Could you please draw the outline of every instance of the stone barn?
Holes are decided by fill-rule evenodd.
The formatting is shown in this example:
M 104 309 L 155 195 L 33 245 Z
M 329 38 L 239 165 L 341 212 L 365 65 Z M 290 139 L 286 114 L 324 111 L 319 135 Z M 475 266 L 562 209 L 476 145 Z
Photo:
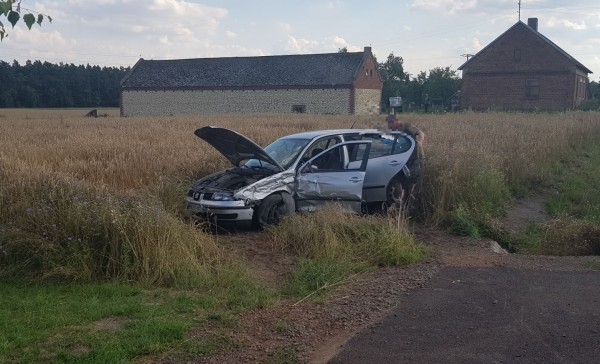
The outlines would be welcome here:
M 462 70 L 462 85 L 460 103 L 462 109 L 485 110 L 518 110 L 525 111 L 544 110 L 553 111 L 573 109 L 587 99 L 588 75 L 593 72 L 586 67 L 538 31 L 538 18 L 529 18 L 527 24 L 519 21 L 457 69 Z
M 229 113 L 300 113 L 323 114 L 378 114 L 380 109 L 382 83 L 371 47 L 365 47 L 363 52 L 247 57 L 211 58 L 169 60 L 139 60 L 121 82 L 120 111 L 122 116 L 218 114 Z

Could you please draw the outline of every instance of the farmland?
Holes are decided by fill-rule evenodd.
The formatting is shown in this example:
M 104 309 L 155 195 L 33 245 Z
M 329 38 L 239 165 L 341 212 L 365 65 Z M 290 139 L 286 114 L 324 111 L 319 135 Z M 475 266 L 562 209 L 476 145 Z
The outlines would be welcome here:
M 44 361 L 57 335 L 76 341 L 83 340 L 81 354 L 69 346 L 59 349 L 58 358 L 73 360 L 100 345 L 98 336 L 82 338 L 86 325 L 104 317 L 128 317 L 133 331 L 126 331 L 123 336 L 151 336 L 142 328 L 150 322 L 143 312 L 161 302 L 153 324 L 163 333 L 148 343 L 140 343 L 116 353 L 106 347 L 97 360 L 129 360 L 140 356 L 191 350 L 182 339 L 191 325 L 213 320 L 228 324 L 240 312 L 276 304 L 283 294 L 302 298 L 326 285 L 378 266 L 418 262 L 426 253 L 410 235 L 407 221 L 391 221 L 376 217 L 343 217 L 330 210 L 315 218 L 301 215 L 264 234 L 264 239 L 273 241 L 273 249 L 288 252 L 299 262 L 290 283 L 282 289 L 265 288 L 231 247 L 226 237 L 207 233 L 184 213 L 183 197 L 190 181 L 226 167 L 226 160 L 192 133 L 198 126 L 213 125 L 235 129 L 263 146 L 281 136 L 307 130 L 383 126 L 383 116 L 239 115 L 220 116 L 120 118 L 116 109 L 98 111 L 107 117 L 84 118 L 85 110 L 4 110 L 0 112 L 0 273 L 6 283 L 18 278 L 18 284 L 4 283 L 1 289 L 16 300 L 35 301 L 28 294 L 57 301 L 68 291 L 82 303 L 64 322 L 44 322 L 45 330 L 5 336 L 13 321 L 0 321 L 0 360 L 26 355 L 32 361 Z M 408 114 L 402 118 L 426 132 L 426 163 L 418 218 L 430 226 L 473 225 L 483 232 L 494 228 L 493 218 L 501 216 L 509 201 L 550 183 L 570 166 L 572 158 L 600 141 L 600 112 L 547 113 L 469 113 L 432 115 Z M 201 354 L 238 345 L 223 338 L 212 337 Z M 294 232 L 309 225 L 314 233 L 310 241 L 294 242 Z M 349 249 L 343 242 L 350 236 L 369 243 L 368 248 Z M 120 306 L 108 301 L 102 306 L 80 298 L 92 296 L 103 302 L 108 297 L 124 297 Z M 343 264 L 332 264 L 336 257 L 343 257 Z M 352 234 L 340 224 L 345 223 L 353 227 Z

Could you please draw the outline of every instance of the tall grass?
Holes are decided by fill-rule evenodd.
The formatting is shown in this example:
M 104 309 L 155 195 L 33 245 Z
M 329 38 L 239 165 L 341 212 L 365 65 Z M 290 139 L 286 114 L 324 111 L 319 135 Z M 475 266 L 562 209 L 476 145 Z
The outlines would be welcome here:
M 139 196 L 115 193 L 101 188 L 95 188 L 81 181 L 43 170 L 0 163 L 0 260 L 6 274 L 27 272 L 33 276 L 42 276 L 47 279 L 58 278 L 78 281 L 96 279 L 132 280 L 153 285 L 200 285 L 210 274 L 211 267 L 220 264 L 222 258 L 220 250 L 212 236 L 198 232 L 194 226 L 169 213 L 154 196 Z
M 98 277 L 170 284 L 200 280 L 207 271 L 220 269 L 221 252 L 212 236 L 204 235 L 182 219 L 184 190 L 191 180 L 222 169 L 229 164 L 214 149 L 193 135 L 195 129 L 209 124 L 233 129 L 264 145 L 283 135 L 310 130 L 356 127 L 384 127 L 384 116 L 244 115 L 120 118 L 111 110 L 108 118 L 83 118 L 84 110 L 3 110 L 0 125 L 0 258 L 4 264 L 9 261 L 13 274 L 18 267 L 49 277 L 71 277 L 75 279 Z M 578 146 L 598 141 L 600 134 L 600 112 L 575 112 L 547 114 L 491 113 L 469 113 L 430 115 L 402 115 L 402 119 L 419 127 L 426 133 L 426 159 L 420 204 L 422 213 L 429 222 L 437 224 L 451 221 L 457 216 L 476 225 L 490 216 L 498 215 L 513 196 L 526 193 L 529 188 L 555 174 L 561 164 Z M 328 254 L 329 246 L 324 246 L 319 253 Z M 346 254 L 364 254 L 361 250 Z
M 395 266 L 419 262 L 426 254 L 425 248 L 415 242 L 405 223 L 398 224 L 398 220 L 390 218 L 387 222 L 382 218 L 370 217 L 350 216 L 341 209 L 332 207 L 310 214 L 299 214 L 288 217 L 279 224 L 268 229 L 268 233 L 274 247 L 291 253 L 300 258 L 298 267 L 291 282 L 286 291 L 292 295 L 303 296 L 341 282 L 352 274 L 378 266 Z

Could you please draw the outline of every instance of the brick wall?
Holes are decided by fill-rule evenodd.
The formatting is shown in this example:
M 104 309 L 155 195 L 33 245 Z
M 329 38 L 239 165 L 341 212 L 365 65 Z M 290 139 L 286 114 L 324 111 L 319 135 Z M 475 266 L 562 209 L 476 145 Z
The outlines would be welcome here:
M 347 89 L 293 89 L 288 90 L 188 90 L 166 91 L 142 91 L 124 90 L 121 95 L 123 116 L 172 115 L 213 114 L 230 113 L 292 113 L 293 105 L 305 105 L 305 113 L 322 114 L 347 114 L 351 112 L 350 101 L 351 91 Z M 361 96 L 361 100 L 368 103 L 371 97 Z
M 463 78 L 463 83 L 461 95 L 461 107 L 476 110 L 553 110 L 563 110 L 573 108 L 571 89 L 573 76 L 569 74 L 557 75 L 529 74 L 528 76 L 518 75 L 506 75 L 502 76 L 492 75 L 473 75 L 467 78 Z M 539 80 L 539 99 L 527 99 L 526 94 L 526 82 L 529 78 Z
M 561 110 L 570 109 L 575 106 L 576 80 L 576 66 L 558 50 L 523 25 L 514 27 L 483 50 L 469 63 L 463 67 L 463 83 L 460 102 L 462 108 L 480 110 L 484 109 L 511 110 Z M 539 95 L 538 99 L 526 98 L 526 80 L 539 80 Z

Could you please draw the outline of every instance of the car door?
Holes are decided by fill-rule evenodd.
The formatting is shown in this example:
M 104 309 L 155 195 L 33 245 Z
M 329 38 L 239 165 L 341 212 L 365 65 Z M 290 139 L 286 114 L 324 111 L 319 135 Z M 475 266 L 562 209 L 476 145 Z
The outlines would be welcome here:
M 362 190 L 371 143 L 370 139 L 340 143 L 318 154 L 299 167 L 296 174 L 295 189 L 296 206 L 298 211 L 314 211 L 330 203 L 334 202 L 353 212 L 360 213 L 362 202 Z M 362 152 L 356 158 L 362 162 L 350 167 L 346 157 L 350 154 L 346 150 L 356 148 Z
M 386 189 L 389 182 L 393 177 L 399 173 L 406 164 L 415 147 L 414 143 L 411 138 L 403 134 L 392 134 L 373 139 L 373 143 L 371 148 L 363 189 L 363 199 L 367 202 L 386 201 Z M 357 162 L 355 161 L 350 163 L 351 167 L 356 166 Z

